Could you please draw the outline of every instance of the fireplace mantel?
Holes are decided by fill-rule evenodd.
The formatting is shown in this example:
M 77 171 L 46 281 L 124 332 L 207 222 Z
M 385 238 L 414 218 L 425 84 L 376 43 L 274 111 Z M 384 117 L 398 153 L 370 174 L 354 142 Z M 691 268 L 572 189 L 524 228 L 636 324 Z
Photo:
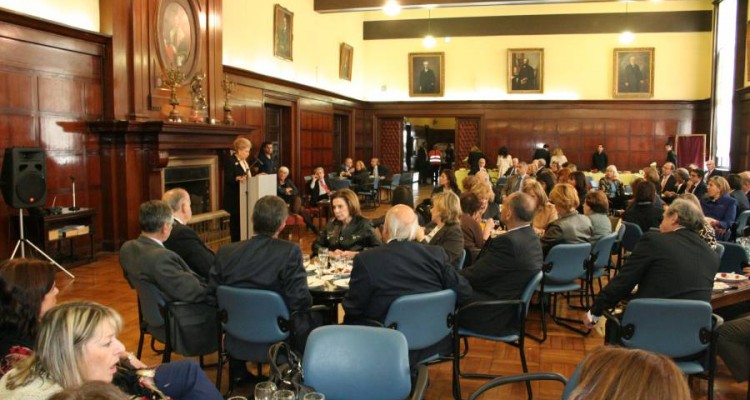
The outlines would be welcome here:
M 122 121 L 92 121 L 87 124 L 89 132 L 98 135 L 101 161 L 102 213 L 103 250 L 117 250 L 125 241 L 137 237 L 140 231 L 138 220 L 138 209 L 141 203 L 148 200 L 161 198 L 163 187 L 163 177 L 161 170 L 167 165 L 170 156 L 181 155 L 199 156 L 204 155 L 218 155 L 220 160 L 225 160 L 233 141 L 239 136 L 249 136 L 254 131 L 260 129 L 256 126 L 236 126 L 187 123 L 174 123 L 162 121 Z

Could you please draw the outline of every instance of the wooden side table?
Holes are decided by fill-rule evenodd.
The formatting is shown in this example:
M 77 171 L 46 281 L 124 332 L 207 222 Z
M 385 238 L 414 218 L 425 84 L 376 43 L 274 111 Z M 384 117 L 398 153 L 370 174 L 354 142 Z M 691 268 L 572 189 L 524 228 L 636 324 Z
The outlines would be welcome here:
M 59 263 L 68 266 L 73 266 L 94 261 L 95 210 L 91 208 L 83 208 L 73 211 L 64 207 L 61 214 L 31 213 L 24 215 L 24 226 L 26 238 Z M 80 258 L 76 255 L 74 245 L 77 237 L 89 237 L 89 254 L 87 258 Z M 63 242 L 68 242 L 67 255 L 64 251 Z M 15 219 L 16 230 L 18 228 L 18 219 Z

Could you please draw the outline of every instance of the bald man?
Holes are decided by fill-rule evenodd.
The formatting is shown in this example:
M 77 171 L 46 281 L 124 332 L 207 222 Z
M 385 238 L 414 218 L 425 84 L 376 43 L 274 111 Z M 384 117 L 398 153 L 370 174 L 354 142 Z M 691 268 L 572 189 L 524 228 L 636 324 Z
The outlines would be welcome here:
M 166 241 L 164 241 L 164 247 L 175 252 L 182 258 L 192 271 L 207 280 L 209 276 L 209 270 L 214 261 L 214 253 L 197 234 L 193 229 L 186 225 L 192 217 L 191 201 L 189 193 L 185 190 L 181 188 L 174 188 L 164 193 L 162 200 L 168 204 L 173 213 L 174 221 L 171 233 Z

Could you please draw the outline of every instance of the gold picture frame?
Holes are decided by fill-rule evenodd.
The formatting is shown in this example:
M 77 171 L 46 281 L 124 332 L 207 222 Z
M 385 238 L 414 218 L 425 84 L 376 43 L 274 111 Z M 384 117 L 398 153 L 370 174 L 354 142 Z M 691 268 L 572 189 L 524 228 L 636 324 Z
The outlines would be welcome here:
M 197 68 L 200 58 L 200 29 L 198 12 L 193 2 L 188 0 L 164 0 L 159 3 L 156 15 L 156 49 L 163 72 L 169 69 L 179 70 L 184 78 L 180 83 L 190 80 Z
M 445 73 L 444 52 L 437 53 L 409 53 L 408 57 L 409 79 L 409 93 L 410 97 L 443 97 L 445 84 L 444 81 Z
M 508 61 L 508 74 L 507 78 L 508 86 L 508 93 L 543 93 L 544 57 L 544 50 L 541 48 L 525 48 L 521 49 L 508 49 L 507 57 Z
M 346 80 L 351 81 L 352 77 L 353 55 L 353 47 L 345 43 L 340 43 L 340 48 L 339 78 Z
M 274 56 L 290 61 L 293 61 L 293 21 L 294 15 L 292 12 L 278 4 L 274 5 L 274 39 L 273 48 Z
M 613 97 L 618 98 L 651 98 L 654 94 L 654 82 L 655 48 L 614 48 L 614 56 Z

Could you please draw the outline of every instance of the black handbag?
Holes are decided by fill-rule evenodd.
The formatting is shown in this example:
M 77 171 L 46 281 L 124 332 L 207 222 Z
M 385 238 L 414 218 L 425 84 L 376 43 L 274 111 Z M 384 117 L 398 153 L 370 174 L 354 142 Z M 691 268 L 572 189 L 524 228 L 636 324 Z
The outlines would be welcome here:
M 163 393 L 156 387 L 153 379 L 154 373 L 154 369 L 134 369 L 127 363 L 121 363 L 117 368 L 117 370 L 113 377 L 112 383 L 133 399 L 144 400 L 171 400 L 171 398 Z
M 282 341 L 269 346 L 268 355 L 270 365 L 269 380 L 275 383 L 278 389 L 291 390 L 300 398 L 306 394 L 316 391 L 311 387 L 303 384 L 304 376 L 301 362 L 301 358 L 287 343 Z

